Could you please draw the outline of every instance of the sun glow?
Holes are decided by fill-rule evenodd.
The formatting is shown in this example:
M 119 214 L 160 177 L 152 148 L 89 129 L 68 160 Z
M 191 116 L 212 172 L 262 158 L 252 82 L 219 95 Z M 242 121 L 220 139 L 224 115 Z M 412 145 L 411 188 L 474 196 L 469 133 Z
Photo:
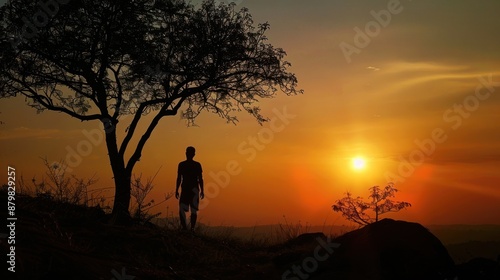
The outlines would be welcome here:
M 353 168 L 356 170 L 361 170 L 365 168 L 366 162 L 363 158 L 359 157 L 354 157 L 352 161 Z

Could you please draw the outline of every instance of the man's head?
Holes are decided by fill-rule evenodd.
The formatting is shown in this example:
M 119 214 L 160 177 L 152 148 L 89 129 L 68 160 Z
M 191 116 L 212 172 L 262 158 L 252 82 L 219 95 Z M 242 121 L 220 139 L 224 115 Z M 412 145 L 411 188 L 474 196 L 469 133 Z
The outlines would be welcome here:
M 195 155 L 195 148 L 191 146 L 190 146 L 186 148 L 186 157 L 189 159 L 193 159 L 193 158 Z

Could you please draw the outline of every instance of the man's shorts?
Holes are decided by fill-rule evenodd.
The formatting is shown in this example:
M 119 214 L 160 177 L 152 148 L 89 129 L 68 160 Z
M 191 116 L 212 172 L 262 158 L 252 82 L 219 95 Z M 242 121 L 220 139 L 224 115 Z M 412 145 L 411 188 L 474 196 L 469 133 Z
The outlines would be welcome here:
M 189 211 L 189 207 L 191 207 L 191 211 L 194 210 L 198 210 L 199 204 L 199 190 L 198 188 L 194 188 L 190 190 L 188 189 L 182 189 L 179 201 L 180 207 L 185 211 Z

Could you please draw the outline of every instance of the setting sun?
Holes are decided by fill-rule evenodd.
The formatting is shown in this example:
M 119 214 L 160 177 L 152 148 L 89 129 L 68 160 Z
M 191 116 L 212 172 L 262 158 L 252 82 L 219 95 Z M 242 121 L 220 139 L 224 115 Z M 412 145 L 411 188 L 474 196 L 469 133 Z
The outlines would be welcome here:
M 360 157 L 355 157 L 357 158 L 353 158 L 352 162 L 353 166 L 354 169 L 359 170 L 364 169 L 366 163 L 364 159 Z

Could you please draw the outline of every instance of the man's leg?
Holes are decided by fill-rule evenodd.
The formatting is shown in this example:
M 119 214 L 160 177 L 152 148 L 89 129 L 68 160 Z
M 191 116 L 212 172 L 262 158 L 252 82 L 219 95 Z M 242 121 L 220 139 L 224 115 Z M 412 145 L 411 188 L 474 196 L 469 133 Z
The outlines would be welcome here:
M 191 224 L 191 230 L 194 231 L 197 219 L 197 213 L 199 205 L 199 191 L 196 187 L 193 191 L 194 195 L 190 206 L 191 212 L 190 220 Z
M 186 212 L 187 212 L 189 207 L 187 204 L 180 202 L 179 205 L 179 213 L 180 221 L 182 228 L 182 229 L 186 230 L 187 229 L 186 220 Z
M 197 218 L 197 210 L 192 208 L 191 211 L 190 221 L 191 223 L 191 229 L 193 232 L 196 224 Z

